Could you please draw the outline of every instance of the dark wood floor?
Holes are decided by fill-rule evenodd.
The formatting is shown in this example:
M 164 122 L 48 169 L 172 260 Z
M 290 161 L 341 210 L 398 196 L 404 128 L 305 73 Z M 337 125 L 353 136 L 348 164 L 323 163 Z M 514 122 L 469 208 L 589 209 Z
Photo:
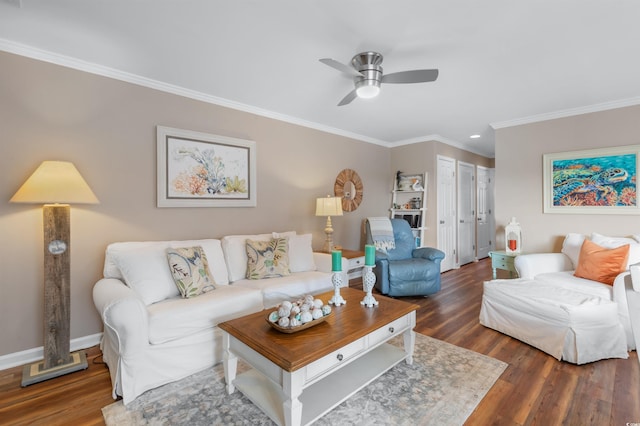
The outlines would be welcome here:
M 606 425 L 625 426 L 630 423 L 640 423 L 640 368 L 635 350 L 627 360 L 614 359 L 601 361 L 581 366 L 560 362 L 540 351 L 507 336 L 481 326 L 478 321 L 483 281 L 491 278 L 490 262 L 486 259 L 442 274 L 443 287 L 441 292 L 428 298 L 405 298 L 420 305 L 416 331 L 506 362 L 510 365 L 467 421 L 466 425 Z M 113 402 L 108 371 L 101 361 L 98 347 L 87 350 L 89 369 L 24 388 L 20 388 L 21 368 L 0 371 L 0 425 L 58 425 L 103 424 L 100 408 Z

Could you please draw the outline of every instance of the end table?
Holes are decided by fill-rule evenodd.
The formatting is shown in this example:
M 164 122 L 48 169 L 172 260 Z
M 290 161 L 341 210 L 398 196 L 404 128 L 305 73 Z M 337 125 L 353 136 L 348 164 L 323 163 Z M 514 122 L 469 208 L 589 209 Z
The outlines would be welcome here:
M 511 278 L 517 277 L 517 272 L 515 268 L 514 261 L 515 257 L 522 253 L 508 253 L 505 251 L 490 251 L 489 255 L 492 261 L 493 279 L 497 279 L 497 269 L 509 271 Z
M 363 269 L 365 262 L 365 255 L 364 251 L 342 249 L 342 257 L 347 259 L 349 264 L 348 268 L 347 273 L 349 280 L 362 277 L 363 273 Z

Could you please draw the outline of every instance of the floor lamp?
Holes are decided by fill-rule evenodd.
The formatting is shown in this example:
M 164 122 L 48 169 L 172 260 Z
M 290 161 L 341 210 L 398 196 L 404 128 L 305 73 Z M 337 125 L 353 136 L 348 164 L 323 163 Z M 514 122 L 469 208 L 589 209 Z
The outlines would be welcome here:
M 98 200 L 73 164 L 69 162 L 55 161 L 44 161 L 19 189 L 10 201 L 20 203 L 32 203 L 43 204 L 44 256 L 44 360 L 24 367 L 22 382 L 22 387 L 87 368 L 86 356 L 83 351 L 70 354 L 70 203 L 97 204 Z
M 326 216 L 327 220 L 325 229 L 326 239 L 322 251 L 327 253 L 331 253 L 333 249 L 333 237 L 332 239 L 333 230 L 331 220 L 331 216 L 343 216 L 342 203 L 342 197 L 336 197 L 326 196 L 328 197 L 317 198 L 316 203 L 316 216 Z

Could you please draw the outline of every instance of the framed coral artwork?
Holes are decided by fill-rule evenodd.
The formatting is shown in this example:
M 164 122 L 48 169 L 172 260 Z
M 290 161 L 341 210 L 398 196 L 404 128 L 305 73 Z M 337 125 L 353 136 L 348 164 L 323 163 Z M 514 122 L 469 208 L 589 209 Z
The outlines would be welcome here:
M 544 203 L 544 213 L 593 214 L 640 214 L 640 210 L 636 196 L 638 163 L 640 156 L 640 145 L 626 146 L 548 154 L 543 155 Z
M 255 142 L 251 141 L 173 128 L 157 126 L 157 207 L 256 207 L 256 151 Z

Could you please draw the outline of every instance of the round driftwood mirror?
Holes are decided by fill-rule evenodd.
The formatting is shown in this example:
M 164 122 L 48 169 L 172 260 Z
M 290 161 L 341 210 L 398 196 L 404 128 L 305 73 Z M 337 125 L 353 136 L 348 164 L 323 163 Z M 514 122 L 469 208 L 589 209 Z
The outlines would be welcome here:
M 357 172 L 351 169 L 344 169 L 337 176 L 334 186 L 334 193 L 336 197 L 342 197 L 342 210 L 349 212 L 356 210 L 362 201 L 363 193 L 363 184 Z

